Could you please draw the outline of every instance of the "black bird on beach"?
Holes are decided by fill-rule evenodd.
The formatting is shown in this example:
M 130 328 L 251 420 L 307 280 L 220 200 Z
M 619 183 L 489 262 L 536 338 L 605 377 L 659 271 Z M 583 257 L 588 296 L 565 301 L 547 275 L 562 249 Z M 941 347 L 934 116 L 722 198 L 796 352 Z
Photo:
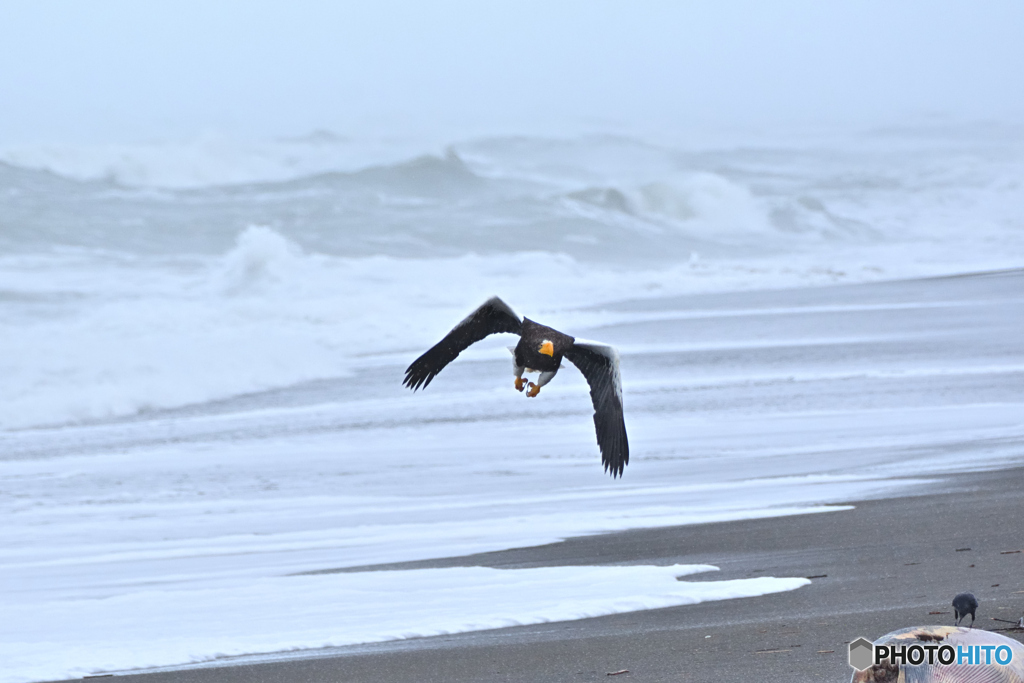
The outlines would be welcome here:
M 956 595 L 953 600 L 952 604 L 956 621 L 954 625 L 958 626 L 960 621 L 968 614 L 972 616 L 971 628 L 975 619 L 975 613 L 979 603 L 975 596 L 972 593 L 966 592 Z
M 407 369 L 403 384 L 414 390 L 425 388 L 442 369 L 472 344 L 494 333 L 510 333 L 519 335 L 519 342 L 513 350 L 514 362 L 515 388 L 532 398 L 556 375 L 564 356 L 579 369 L 589 383 L 597 438 L 605 471 L 618 478 L 630 459 L 624 420 L 618 352 L 613 347 L 597 342 L 581 340 L 517 315 L 507 304 L 497 297 L 492 297 L 462 321 L 439 342 L 413 362 Z M 540 372 L 536 383 L 523 381 L 523 373 Z

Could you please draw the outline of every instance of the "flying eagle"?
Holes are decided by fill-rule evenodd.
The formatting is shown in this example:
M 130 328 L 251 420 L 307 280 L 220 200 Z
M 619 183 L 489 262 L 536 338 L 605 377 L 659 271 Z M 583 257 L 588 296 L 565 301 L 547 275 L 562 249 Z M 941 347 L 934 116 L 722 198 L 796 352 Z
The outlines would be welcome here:
M 426 387 L 440 371 L 472 344 L 494 333 L 511 333 L 521 336 L 513 351 L 514 359 L 515 388 L 529 397 L 536 397 L 542 387 L 550 381 L 558 371 L 563 357 L 572 362 L 582 373 L 588 382 L 594 409 L 594 421 L 604 469 L 614 477 L 620 476 L 629 459 L 628 441 L 625 429 L 618 353 L 615 348 L 597 342 L 580 340 L 526 318 L 521 318 L 500 298 L 492 297 L 462 321 L 439 342 L 413 362 L 406 370 L 404 385 L 413 390 Z M 523 381 L 523 373 L 540 372 L 537 383 Z

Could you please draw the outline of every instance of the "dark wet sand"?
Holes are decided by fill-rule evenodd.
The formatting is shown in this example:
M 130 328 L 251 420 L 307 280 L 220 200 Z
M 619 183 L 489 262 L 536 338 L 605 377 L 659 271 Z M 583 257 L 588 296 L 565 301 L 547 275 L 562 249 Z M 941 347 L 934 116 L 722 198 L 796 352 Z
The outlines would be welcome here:
M 862 635 L 872 639 L 899 627 L 952 621 L 950 602 L 955 593 L 969 589 L 980 598 L 978 626 L 989 630 L 1009 626 L 990 617 L 1017 620 L 1024 612 L 1024 553 L 1003 554 L 1024 548 L 1024 468 L 953 476 L 903 497 L 857 502 L 855 510 L 779 518 L 643 530 L 574 539 L 552 545 L 393 566 L 387 568 L 470 565 L 521 567 L 553 565 L 709 563 L 722 569 L 690 580 L 775 576 L 817 576 L 810 585 L 791 592 L 581 620 L 336 649 L 257 660 L 227 660 L 215 666 L 117 677 L 139 683 L 267 683 L 274 682 L 449 683 L 500 681 L 531 683 L 576 681 L 791 682 L 848 681 L 852 671 L 846 663 L 846 643 Z M 630 673 L 608 678 L 607 673 L 626 669 Z M 1022 640 L 1021 632 L 1006 634 Z

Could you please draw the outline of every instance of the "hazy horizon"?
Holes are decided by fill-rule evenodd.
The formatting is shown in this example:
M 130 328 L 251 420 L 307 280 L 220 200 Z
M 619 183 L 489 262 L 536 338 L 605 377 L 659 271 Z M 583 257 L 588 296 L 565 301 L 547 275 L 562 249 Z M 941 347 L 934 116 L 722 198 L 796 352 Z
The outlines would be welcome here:
M 420 4 L 232 3 L 102 3 L 85 6 L 68 2 L 0 3 L 0 144 L 98 144 L 193 138 L 209 134 L 260 140 L 327 130 L 343 136 L 407 136 L 428 139 L 466 138 L 480 135 L 666 131 L 895 125 L 919 122 L 999 121 L 1012 123 L 1024 114 L 1024 90 L 1017 82 L 1024 66 L 1024 5 L 1010 2 L 851 3 L 823 6 L 810 2 L 660 4 L 562 3 L 555 7 L 533 2 L 498 8 L 457 2 Z

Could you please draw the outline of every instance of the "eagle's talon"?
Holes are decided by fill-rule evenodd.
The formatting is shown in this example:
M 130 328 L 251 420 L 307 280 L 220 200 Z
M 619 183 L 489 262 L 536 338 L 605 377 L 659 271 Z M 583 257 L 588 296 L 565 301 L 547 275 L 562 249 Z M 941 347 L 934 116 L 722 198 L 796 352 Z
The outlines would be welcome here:
M 533 383 L 534 382 L 529 382 L 529 387 L 526 393 L 527 397 L 535 397 L 539 394 L 540 386 Z
M 519 377 L 515 378 L 515 389 L 520 392 L 522 392 L 526 385 L 526 381 Z

